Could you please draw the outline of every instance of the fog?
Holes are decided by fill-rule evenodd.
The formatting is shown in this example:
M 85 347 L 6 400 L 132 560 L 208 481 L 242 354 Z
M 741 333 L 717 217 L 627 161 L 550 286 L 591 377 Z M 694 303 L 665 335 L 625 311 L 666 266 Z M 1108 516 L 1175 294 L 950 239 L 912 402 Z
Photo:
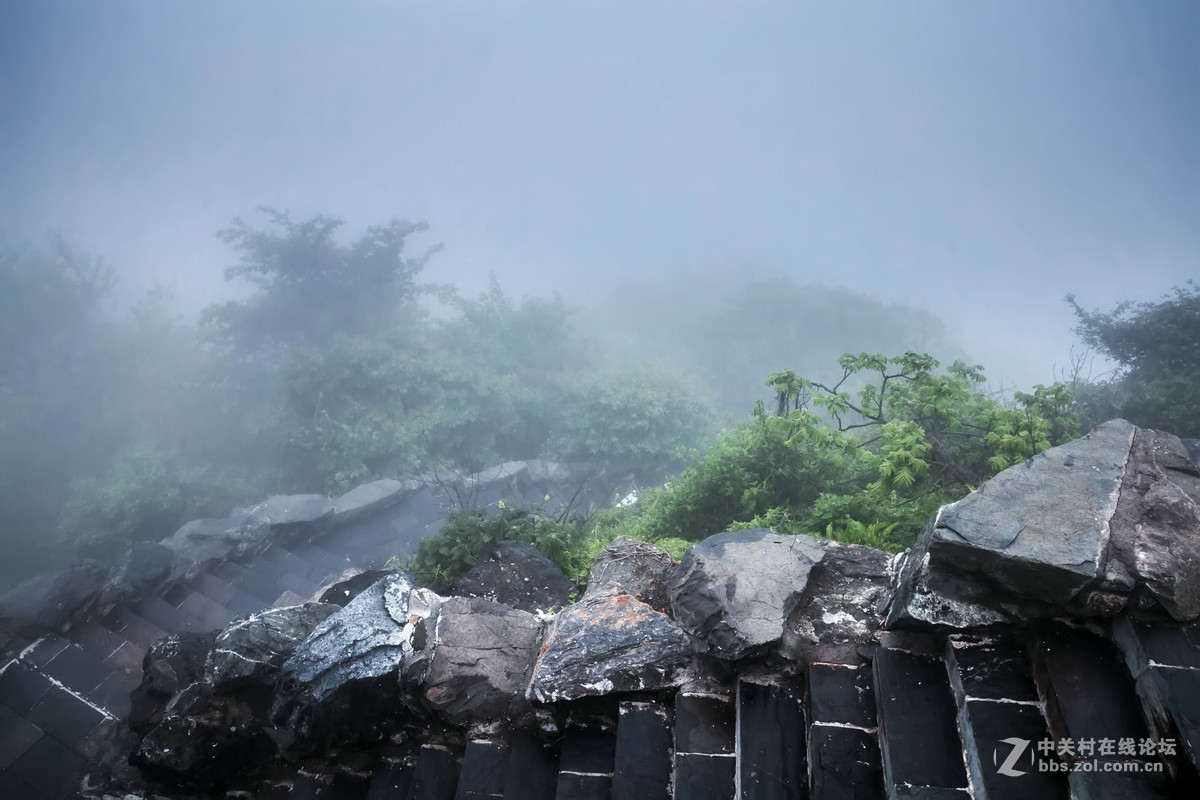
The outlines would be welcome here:
M 228 291 L 220 274 L 231 255 L 212 232 L 265 202 L 298 216 L 342 215 L 351 231 L 395 217 L 426 220 L 445 249 L 430 265 L 429 278 L 482 288 L 490 271 L 517 293 L 560 292 L 585 307 L 636 279 L 690 280 L 695 274 L 781 276 L 836 285 L 933 310 L 995 377 L 1024 384 L 1048 380 L 1067 359 L 1072 317 L 1061 296 L 1074 291 L 1085 306 L 1106 307 L 1122 298 L 1152 299 L 1194 273 L 1200 237 L 1200 60 L 1195 51 L 1200 13 L 1192 3 L 595 3 L 261 3 L 6 2 L 0 20 L 0 70 L 3 77 L 0 220 L 11 238 L 54 229 L 118 267 L 129 295 L 157 282 L 172 286 L 180 307 L 192 312 Z
M 222 276 L 239 256 L 214 234 L 237 218 L 262 228 L 261 203 L 288 212 L 297 223 L 322 214 L 344 218 L 343 244 L 397 217 L 430 224 L 405 244 L 410 257 L 441 243 L 420 279 L 455 286 L 464 298 L 486 292 L 493 273 L 509 298 L 563 296 L 563 307 L 528 307 L 549 317 L 572 307 L 574 325 L 636 355 L 682 358 L 683 343 L 767 324 L 750 299 L 811 298 L 797 313 L 816 317 L 826 299 L 860 309 L 848 326 L 875 315 L 889 341 L 983 364 L 994 386 L 1026 388 L 1058 378 L 1078 346 L 1067 292 L 1087 308 L 1110 308 L 1121 300 L 1152 300 L 1197 274 L 1200 224 L 1200 8 L 1191 2 L 798 3 L 794 2 L 208 2 L 11 0 L 0 6 L 0 237 L 12 246 L 43 242 L 51 232 L 112 267 L 119 281 L 109 302 L 125 310 L 158 285 L 170 289 L 171 312 L 193 320 L 202 309 L 251 290 Z M 762 370 L 802 365 L 780 361 L 856 349 L 863 338 L 834 315 L 814 327 L 783 325 L 740 341 L 706 366 L 702 353 L 681 364 L 736 410 L 762 389 Z M 197 375 L 143 364 L 145 405 L 179 429 L 190 412 L 167 397 Z M 169 388 L 159 373 L 185 373 Z

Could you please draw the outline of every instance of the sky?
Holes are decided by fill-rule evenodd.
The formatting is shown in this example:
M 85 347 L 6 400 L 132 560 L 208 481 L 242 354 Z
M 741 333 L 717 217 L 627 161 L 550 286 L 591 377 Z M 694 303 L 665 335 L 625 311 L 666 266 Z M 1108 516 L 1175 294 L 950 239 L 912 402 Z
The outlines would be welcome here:
M 562 294 L 583 307 L 644 284 L 773 276 L 836 285 L 929 310 L 1000 380 L 1048 383 L 1068 363 L 1074 317 L 1062 297 L 1073 292 L 1084 306 L 1108 308 L 1121 299 L 1152 300 L 1200 272 L 1200 8 L 1189 0 L 814 2 L 562 2 L 360 2 L 5 0 L 0 5 L 0 234 L 20 243 L 57 231 L 116 267 L 128 297 L 163 283 L 188 314 L 230 293 L 221 273 L 235 257 L 213 234 L 238 215 L 253 223 L 260 203 L 289 211 L 296 220 L 324 213 L 346 218 L 348 235 L 397 217 L 429 222 L 413 251 L 443 243 L 425 277 L 478 291 L 493 271 L 511 293 Z

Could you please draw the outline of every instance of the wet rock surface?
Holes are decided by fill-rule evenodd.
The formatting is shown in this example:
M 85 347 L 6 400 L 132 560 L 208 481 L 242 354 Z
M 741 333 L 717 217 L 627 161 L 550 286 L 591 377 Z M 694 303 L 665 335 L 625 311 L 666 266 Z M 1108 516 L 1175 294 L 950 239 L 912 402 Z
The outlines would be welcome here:
M 527 612 L 560 608 L 570 603 L 575 586 L 552 561 L 527 542 L 506 541 L 497 543 L 472 569 L 452 584 L 450 593 L 468 597 L 479 597 L 508 605 Z
M 83 561 L 58 572 L 38 576 L 12 589 L 0 596 L 0 635 L 5 639 L 18 635 L 34 637 L 56 630 L 94 601 L 104 586 L 109 572 L 96 561 Z
M 148 650 L 144 659 L 142 681 L 131 694 L 131 709 L 128 720 L 130 728 L 143 733 L 161 721 L 168 703 L 180 693 L 203 678 L 208 658 L 212 652 L 216 636 L 212 633 L 195 634 L 185 633 L 170 636 L 157 642 Z
M 610 594 L 630 594 L 659 612 L 670 613 L 670 600 L 669 585 L 677 564 L 670 554 L 655 545 L 623 537 L 617 537 L 596 558 L 589 572 L 585 597 L 598 597 Z
M 670 593 L 673 616 L 681 628 L 716 657 L 733 660 L 764 653 L 782 639 L 786 620 L 799 603 L 807 585 L 810 571 L 825 556 L 825 543 L 812 537 L 781 535 L 763 528 L 715 535 L 688 549 L 672 577 Z
M 540 702 L 551 702 L 612 693 L 660 689 L 673 685 L 682 669 L 692 658 L 692 645 L 687 635 L 666 616 L 630 595 L 611 595 L 582 601 L 559 612 L 549 627 L 529 685 L 528 696 Z
M 439 609 L 435 629 L 427 645 L 429 664 L 423 683 L 423 697 L 428 706 L 453 724 L 462 725 L 500 721 L 519 726 L 533 714 L 525 695 L 541 640 L 542 622 L 534 614 L 480 598 L 451 597 L 444 600 Z
M 318 625 L 338 610 L 336 605 L 320 603 L 309 603 L 304 605 L 270 609 L 243 619 L 236 620 L 216 635 L 207 670 L 206 678 L 216 692 L 226 692 L 250 685 L 268 685 L 274 682 L 283 664 Z

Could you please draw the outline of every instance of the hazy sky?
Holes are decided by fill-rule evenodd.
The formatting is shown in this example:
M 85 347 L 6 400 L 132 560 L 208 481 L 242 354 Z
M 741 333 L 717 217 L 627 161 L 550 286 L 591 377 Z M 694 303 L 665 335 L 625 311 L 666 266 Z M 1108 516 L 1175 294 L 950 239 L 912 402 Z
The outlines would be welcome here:
M 806 2 L 220 2 L 3 0 L 0 4 L 0 229 L 21 240 L 54 228 L 118 266 L 131 293 L 157 281 L 172 285 L 183 308 L 197 308 L 225 291 L 221 271 L 233 258 L 212 232 L 264 202 L 302 217 L 324 212 L 347 218 L 350 232 L 399 216 L 431 223 L 422 243 L 447 245 L 429 264 L 427 278 L 479 288 L 491 270 L 514 292 L 562 292 L 579 303 L 650 275 L 686 281 L 704 272 L 779 275 L 840 285 L 933 309 L 996 374 L 1045 381 L 1066 358 L 1073 319 L 1061 296 L 1074 291 L 1085 305 L 1107 307 L 1120 298 L 1153 299 L 1200 271 L 1200 4 L 1190 0 L 810 3 Z

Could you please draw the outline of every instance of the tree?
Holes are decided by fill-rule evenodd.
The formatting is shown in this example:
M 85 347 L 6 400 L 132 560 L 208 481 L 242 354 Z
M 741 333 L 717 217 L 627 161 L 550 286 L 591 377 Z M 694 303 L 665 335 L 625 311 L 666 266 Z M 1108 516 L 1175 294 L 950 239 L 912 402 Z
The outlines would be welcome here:
M 1121 302 L 1109 313 L 1083 309 L 1070 294 L 1066 299 L 1080 320 L 1076 331 L 1085 343 L 1117 363 L 1117 370 L 1107 381 L 1081 386 L 1082 410 L 1090 422 L 1097 423 L 1110 416 L 1121 416 L 1140 426 L 1164 430 L 1186 437 L 1200 437 L 1200 285 L 1190 280 L 1182 287 L 1175 287 L 1158 302 Z

